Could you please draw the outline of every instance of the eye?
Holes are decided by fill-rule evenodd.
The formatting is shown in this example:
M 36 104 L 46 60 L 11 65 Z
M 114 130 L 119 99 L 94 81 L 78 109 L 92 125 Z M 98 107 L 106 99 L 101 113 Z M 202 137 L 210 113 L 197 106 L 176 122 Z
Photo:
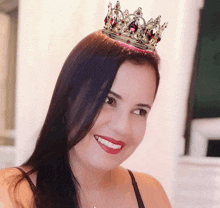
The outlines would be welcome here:
M 134 111 L 134 114 L 136 114 L 144 117 L 145 115 L 146 117 L 147 111 L 143 109 L 138 109 Z
M 110 105 L 115 105 L 116 103 L 115 99 L 111 97 L 107 97 L 105 101 L 105 103 L 109 104 Z

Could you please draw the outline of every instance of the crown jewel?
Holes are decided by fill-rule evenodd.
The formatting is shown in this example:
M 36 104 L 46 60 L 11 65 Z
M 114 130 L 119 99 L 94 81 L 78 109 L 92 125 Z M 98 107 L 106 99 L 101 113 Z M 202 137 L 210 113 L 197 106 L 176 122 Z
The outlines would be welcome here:
M 154 52 L 158 42 L 161 40 L 161 36 L 163 31 L 167 26 L 167 22 L 160 26 L 160 20 L 161 16 L 159 16 L 155 19 L 152 18 L 146 23 L 143 17 L 142 9 L 140 6 L 133 14 L 129 14 L 129 10 L 125 10 L 123 13 L 120 9 L 120 3 L 118 0 L 114 8 L 112 8 L 111 1 L 108 6 L 108 11 L 107 15 L 104 20 L 105 24 L 103 31 L 103 33 L 111 38 L 119 41 L 133 46 L 140 49 Z

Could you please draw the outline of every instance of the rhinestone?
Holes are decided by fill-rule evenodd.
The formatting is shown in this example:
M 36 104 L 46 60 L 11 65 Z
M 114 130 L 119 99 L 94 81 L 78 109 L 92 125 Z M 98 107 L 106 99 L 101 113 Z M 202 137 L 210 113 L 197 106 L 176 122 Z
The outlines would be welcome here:
M 107 22 L 107 15 L 104 21 L 105 23 L 106 26 Z
M 135 23 L 135 21 L 133 21 L 129 26 L 130 31 L 133 33 L 137 31 L 138 27 Z
M 160 42 L 161 38 L 158 38 L 157 41 L 157 43 Z
M 148 35 L 148 39 L 150 40 L 154 38 L 155 34 L 154 35 L 153 30 L 151 30 L 151 31 Z
M 115 26 L 117 22 L 117 19 L 115 19 L 111 18 L 110 23 L 113 28 Z

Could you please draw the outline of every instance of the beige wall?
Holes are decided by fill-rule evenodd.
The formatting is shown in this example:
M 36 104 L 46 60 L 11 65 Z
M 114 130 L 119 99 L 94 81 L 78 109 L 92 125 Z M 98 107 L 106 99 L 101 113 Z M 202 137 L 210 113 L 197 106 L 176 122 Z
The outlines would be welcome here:
M 19 28 L 16 97 L 16 164 L 19 165 L 26 160 L 33 150 L 38 133 L 41 127 L 46 114 L 56 80 L 65 59 L 68 54 L 75 44 L 85 36 L 94 31 L 103 27 L 103 21 L 107 11 L 108 0 L 100 1 L 96 0 L 92 2 L 88 0 L 75 1 L 69 0 L 62 1 L 40 0 L 21 0 L 19 8 Z M 163 39 L 158 46 L 158 52 L 161 56 L 161 83 L 156 100 L 149 118 L 148 123 L 147 131 L 143 142 L 133 156 L 126 161 L 123 165 L 128 168 L 148 173 L 156 177 L 162 184 L 165 188 L 171 201 L 173 201 L 175 170 L 177 157 L 183 151 L 183 137 L 189 85 L 197 35 L 200 1 L 182 0 L 148 0 L 147 2 L 143 0 L 121 0 L 122 9 L 128 8 L 130 12 L 142 5 L 145 20 L 162 14 L 162 21 L 169 21 L 169 25 L 164 34 Z
M 14 129 L 15 106 L 15 94 L 16 74 L 16 61 L 17 41 L 17 29 L 18 25 L 17 22 L 18 14 L 18 10 L 16 9 L 7 14 L 10 16 L 10 32 L 9 39 L 8 58 L 7 57 L 8 65 L 8 70 L 6 80 L 6 105 L 6 116 L 5 125 L 6 129 Z
M 18 13 L 16 9 L 8 13 L 0 12 L 0 29 L 1 27 L 0 34 L 0 145 L 13 145 L 13 131 L 14 127 L 15 107 L 15 94 L 16 72 L 16 52 L 17 30 L 17 17 Z
M 16 51 L 17 29 L 17 11 L 13 6 L 13 11 L 6 13 L 6 11 L 0 13 L 0 169 L 2 168 L 14 166 L 15 161 L 14 134 L 14 127 L 15 107 L 14 109 L 15 103 L 15 87 L 16 77 L 15 79 L 16 73 Z M 3 7 L 0 1 L 0 11 Z M 6 10 L 9 11 L 11 7 L 9 5 Z
M 6 80 L 8 69 L 8 54 L 10 31 L 10 17 L 2 12 L 0 14 L 0 59 L 0 131 L 3 131 L 6 127 L 5 123 L 6 117 L 5 113 L 6 111 Z

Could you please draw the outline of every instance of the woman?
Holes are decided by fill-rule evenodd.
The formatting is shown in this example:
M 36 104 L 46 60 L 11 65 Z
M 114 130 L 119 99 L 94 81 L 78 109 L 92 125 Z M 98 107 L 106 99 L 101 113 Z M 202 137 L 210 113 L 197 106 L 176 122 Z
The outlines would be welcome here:
M 114 207 L 125 208 L 157 208 L 171 208 L 170 204 L 162 187 L 157 180 L 147 174 L 129 171 L 119 166 L 124 161 L 130 156 L 141 142 L 145 132 L 147 118 L 155 98 L 159 82 L 158 63 L 159 59 L 156 53 L 143 52 L 132 47 L 128 47 L 104 35 L 100 30 L 84 38 L 72 51 L 65 62 L 57 82 L 46 119 L 40 134 L 33 155 L 20 167 L 0 170 L 0 204 L 4 207 L 35 207 L 39 208 L 82 207 L 110 208 Z

